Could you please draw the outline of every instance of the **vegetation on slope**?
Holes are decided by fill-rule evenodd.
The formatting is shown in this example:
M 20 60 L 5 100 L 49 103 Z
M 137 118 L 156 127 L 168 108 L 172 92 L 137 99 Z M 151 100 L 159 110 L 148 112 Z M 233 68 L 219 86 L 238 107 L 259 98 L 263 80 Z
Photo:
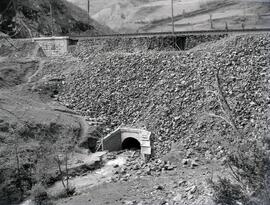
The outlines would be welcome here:
M 32 89 L 42 93 L 42 95 L 34 93 L 30 90 L 33 75 L 36 81 L 40 76 L 34 74 L 44 65 L 40 62 L 38 45 L 30 41 L 14 41 L 15 48 L 7 43 L 0 47 L 0 145 L 0 204 L 17 204 L 29 196 L 31 188 L 35 192 L 37 183 L 45 187 L 50 184 L 59 179 L 59 174 L 56 173 L 57 165 L 54 158 L 64 150 L 72 150 L 76 144 L 81 133 L 81 128 L 80 119 L 74 115 L 61 112 L 61 107 L 47 104 L 51 96 L 55 94 L 55 90 L 59 81 L 41 84 L 44 86 Z
M 30 37 L 42 35 L 64 35 L 68 34 L 77 33 L 76 34 L 85 32 L 92 35 L 97 34 L 110 32 L 109 29 L 100 25 L 88 17 L 87 13 L 74 5 L 69 3 L 64 0 L 39 0 L 35 1 L 31 0 L 1 0 L 0 15 L 0 30 L 12 36 L 19 37 Z

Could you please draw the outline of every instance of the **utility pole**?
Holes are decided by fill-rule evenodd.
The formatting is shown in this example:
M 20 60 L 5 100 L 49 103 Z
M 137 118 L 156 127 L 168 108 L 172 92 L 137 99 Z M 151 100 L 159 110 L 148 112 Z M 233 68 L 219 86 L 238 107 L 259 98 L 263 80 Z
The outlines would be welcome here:
M 247 3 L 245 1 L 244 8 L 244 18 L 246 21 L 247 15 Z
M 173 0 L 171 0 L 171 11 L 172 25 L 172 34 L 174 35 L 175 30 L 174 32 L 175 29 L 174 28 L 174 5 L 172 4 L 174 4 Z
M 88 0 L 88 8 L 87 6 L 88 12 L 88 24 L 90 24 L 90 0 Z
M 13 0 L 12 2 L 13 4 L 15 15 L 15 28 L 17 31 L 17 0 Z
M 213 21 L 212 14 L 209 14 L 210 24 L 210 28 L 213 29 L 214 28 L 213 23 Z
M 15 0 L 12 1 L 13 4 L 15 15 L 16 18 L 17 10 L 17 1 Z
M 244 7 L 244 18 L 242 23 L 242 27 L 243 31 L 245 28 L 245 24 L 247 20 L 247 9 L 248 11 L 247 6 L 247 2 L 245 2 Z
M 54 34 L 53 25 L 53 15 L 52 6 L 50 2 L 50 11 L 51 25 L 51 36 L 55 35 Z

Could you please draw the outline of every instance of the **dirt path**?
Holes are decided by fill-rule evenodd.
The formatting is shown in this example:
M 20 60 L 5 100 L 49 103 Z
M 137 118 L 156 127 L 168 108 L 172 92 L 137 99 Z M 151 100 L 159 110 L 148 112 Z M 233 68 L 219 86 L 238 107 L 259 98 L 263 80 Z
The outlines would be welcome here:
M 77 119 L 80 126 L 80 127 L 79 139 L 84 139 L 86 138 L 88 133 L 89 125 L 85 118 L 85 117 L 82 116 L 62 106 L 61 107 L 60 109 L 57 105 L 57 107 L 51 106 L 53 110 L 57 111 L 58 112 L 64 113 Z
M 40 60 L 39 63 L 38 68 L 35 73 L 32 74 L 34 75 L 32 75 L 28 78 L 27 83 L 29 83 L 33 82 L 33 77 L 34 79 L 43 68 L 43 66 L 46 61 L 44 60 Z

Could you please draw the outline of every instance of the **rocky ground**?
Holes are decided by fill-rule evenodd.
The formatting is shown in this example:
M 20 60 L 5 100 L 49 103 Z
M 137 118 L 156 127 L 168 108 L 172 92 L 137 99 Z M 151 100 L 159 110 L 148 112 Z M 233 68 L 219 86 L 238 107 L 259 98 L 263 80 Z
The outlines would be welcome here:
M 55 204 L 84 204 L 91 203 L 99 205 L 104 204 L 182 204 L 213 204 L 211 197 L 211 190 L 207 183 L 207 179 L 212 178 L 216 178 L 218 173 L 224 176 L 228 174 L 227 170 L 223 168 L 219 162 L 209 161 L 206 165 L 196 160 L 183 160 L 183 162 L 178 164 L 160 160 L 160 159 L 146 163 L 140 157 L 139 151 L 122 151 L 112 153 L 98 152 L 87 157 L 89 159 L 79 157 L 74 155 L 73 160 L 69 162 L 70 172 L 70 184 L 76 187 L 76 193 L 71 197 L 64 199 L 57 200 Z M 97 156 L 102 156 L 98 161 L 104 165 L 98 167 L 97 164 L 87 171 L 87 169 L 83 169 L 80 164 L 82 161 L 90 166 L 91 161 Z M 47 190 L 53 196 L 63 189 L 60 180 Z M 80 163 L 76 163 L 78 159 Z

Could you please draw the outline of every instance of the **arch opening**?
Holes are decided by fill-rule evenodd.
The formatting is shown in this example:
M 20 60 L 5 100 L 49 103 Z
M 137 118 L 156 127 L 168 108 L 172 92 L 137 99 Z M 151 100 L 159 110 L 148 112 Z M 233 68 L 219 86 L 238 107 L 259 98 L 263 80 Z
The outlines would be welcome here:
M 122 149 L 137 150 L 141 149 L 141 147 L 140 143 L 137 139 L 130 137 L 128 138 L 126 138 L 122 143 Z

